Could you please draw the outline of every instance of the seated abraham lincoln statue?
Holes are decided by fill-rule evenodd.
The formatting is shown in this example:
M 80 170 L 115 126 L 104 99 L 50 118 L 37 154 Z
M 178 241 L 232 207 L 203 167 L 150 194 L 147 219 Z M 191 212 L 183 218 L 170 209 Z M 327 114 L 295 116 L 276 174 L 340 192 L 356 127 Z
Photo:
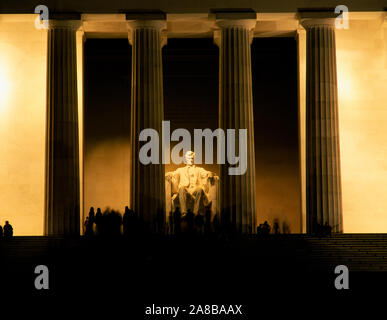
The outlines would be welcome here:
M 194 161 L 195 153 L 191 151 L 187 151 L 185 155 L 185 166 L 178 169 L 172 172 L 168 172 L 165 174 L 166 180 L 166 204 L 167 214 L 179 207 L 183 215 L 190 209 L 195 214 L 204 214 L 207 206 L 210 208 L 212 216 L 217 213 L 217 200 L 218 198 L 217 193 L 218 189 L 217 187 L 218 177 L 213 173 L 202 168 L 194 165 Z

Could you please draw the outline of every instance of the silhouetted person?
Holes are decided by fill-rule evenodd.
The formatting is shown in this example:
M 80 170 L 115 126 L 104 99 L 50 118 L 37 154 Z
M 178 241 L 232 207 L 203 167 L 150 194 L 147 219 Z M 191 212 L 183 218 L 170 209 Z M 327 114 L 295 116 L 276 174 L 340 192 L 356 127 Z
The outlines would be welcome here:
M 282 224 L 282 230 L 283 234 L 289 234 L 291 233 L 289 224 L 285 221 L 283 221 Z
M 181 214 L 179 206 L 178 208 L 177 206 L 173 214 L 173 221 L 174 229 L 174 233 L 177 234 L 181 232 Z
M 271 229 L 271 228 L 267 221 L 263 222 L 265 223 L 259 225 L 257 228 L 257 234 L 260 235 L 265 236 L 269 234 Z
M 321 237 L 323 234 L 323 226 L 320 224 L 316 222 L 314 225 L 313 232 L 316 236 Z
M 169 214 L 168 220 L 169 226 L 169 231 L 168 229 L 169 234 L 173 234 L 174 230 L 173 212 L 171 211 Z
M 131 225 L 131 212 L 127 205 L 126 207 L 125 205 L 125 209 L 123 217 L 123 234 L 125 235 L 129 235 L 129 233 Z
M 323 234 L 326 236 L 331 236 L 332 234 L 332 227 L 327 223 L 329 222 L 326 222 L 323 228 Z
M 103 228 L 102 224 L 103 216 L 100 208 L 97 208 L 97 211 L 95 215 L 95 222 L 97 234 L 99 235 L 103 233 Z
M 95 216 L 94 207 L 91 207 L 89 213 L 87 221 L 87 225 L 84 226 L 86 227 L 85 234 L 86 236 L 90 236 L 94 234 L 94 230 Z M 86 224 L 86 221 L 85 222 Z
M 3 228 L 4 238 L 7 239 L 11 239 L 13 236 L 13 228 L 11 224 L 9 224 L 9 221 L 6 221 L 4 226 Z
M 280 234 L 280 228 L 279 223 L 277 219 L 275 219 L 274 222 L 273 226 L 273 230 L 274 234 Z
M 195 226 L 197 231 L 201 234 L 204 232 L 204 216 L 198 213 L 194 218 Z
M 221 231 L 221 226 L 220 219 L 218 214 L 216 214 L 213 218 L 212 224 L 214 233 L 217 234 L 219 234 Z
M 118 236 L 121 234 L 121 230 L 122 218 L 120 213 L 114 210 L 110 210 L 108 209 L 103 213 L 100 224 L 101 233 L 103 236 L 114 237 Z
M 271 228 L 267 221 L 265 221 L 263 225 L 263 230 L 265 235 L 268 235 L 270 232 Z
M 3 228 L 0 224 L 0 241 L 3 237 Z
M 211 210 L 210 208 L 206 208 L 205 215 L 205 220 L 204 231 L 207 235 L 208 234 L 211 232 Z
M 185 220 L 187 228 L 187 231 L 191 233 L 194 229 L 194 222 L 195 216 L 193 212 L 189 209 L 188 209 L 186 214 L 185 216 Z
M 87 235 L 88 235 L 89 225 L 89 217 L 87 216 L 84 222 L 84 234 Z
M 120 213 L 117 211 L 112 210 L 111 213 L 111 217 L 112 221 L 111 226 L 111 234 L 114 236 L 120 236 L 121 234 L 122 217 Z

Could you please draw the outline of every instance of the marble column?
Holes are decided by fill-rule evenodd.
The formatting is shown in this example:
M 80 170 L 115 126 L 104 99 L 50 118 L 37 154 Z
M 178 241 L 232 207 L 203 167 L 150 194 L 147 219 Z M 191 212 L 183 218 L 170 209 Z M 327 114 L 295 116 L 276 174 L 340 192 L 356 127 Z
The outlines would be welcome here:
M 328 223 L 332 227 L 332 231 L 337 233 L 343 231 L 340 155 L 337 80 L 335 31 L 334 19 L 313 18 L 315 19 L 303 19 L 302 24 L 306 30 L 306 66 L 307 70 L 306 79 L 306 198 L 307 220 L 307 232 L 311 233 L 315 231 L 315 225 Z
M 240 142 L 238 129 L 247 129 L 247 171 L 240 175 L 229 175 L 229 163 L 220 166 L 220 190 L 221 218 L 223 225 L 231 222 L 231 226 L 239 233 L 248 233 L 255 232 L 256 228 L 255 193 L 255 162 L 253 105 L 251 59 L 251 32 L 256 23 L 256 13 L 249 13 L 247 19 L 234 19 L 232 13 L 230 17 L 217 17 L 216 25 L 219 29 L 215 32 L 215 41 L 218 45 L 220 61 L 219 68 L 219 127 L 224 130 L 231 129 L 236 129 L 236 151 Z
M 157 131 L 161 142 L 161 130 L 164 117 L 162 61 L 162 31 L 166 26 L 165 16 L 155 15 L 137 15 L 127 14 L 127 22 L 129 30 L 129 38 L 132 45 L 132 80 L 131 103 L 131 161 L 130 206 L 143 221 L 154 231 L 161 231 L 160 219 L 164 219 L 165 203 L 165 176 L 160 149 L 159 156 L 159 164 L 142 164 L 139 158 L 139 151 L 144 142 L 139 141 L 140 132 L 144 129 L 153 129 Z
M 63 20 L 63 15 L 57 19 L 49 21 L 47 60 L 47 95 L 46 128 L 46 151 L 45 196 L 45 235 L 78 235 L 80 231 L 80 196 L 79 173 L 79 146 L 77 88 L 76 37 L 76 31 L 80 25 L 80 20 Z

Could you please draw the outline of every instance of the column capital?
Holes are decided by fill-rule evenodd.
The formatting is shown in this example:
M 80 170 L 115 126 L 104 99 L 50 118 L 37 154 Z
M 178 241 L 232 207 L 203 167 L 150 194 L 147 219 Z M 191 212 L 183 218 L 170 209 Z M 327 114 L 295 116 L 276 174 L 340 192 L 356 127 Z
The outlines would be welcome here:
M 214 41 L 220 48 L 221 38 L 221 30 L 229 28 L 242 28 L 247 29 L 250 33 L 250 44 L 253 38 L 253 32 L 256 25 L 257 19 L 257 13 L 251 9 L 247 11 L 213 11 L 212 15 L 215 21 L 214 36 Z
M 313 27 L 320 26 L 326 26 L 335 27 L 335 20 L 339 14 L 335 12 L 335 8 L 322 8 L 324 9 L 316 8 L 299 8 L 298 11 L 298 16 L 300 20 L 300 24 L 306 29 Z
M 132 34 L 134 30 L 144 28 L 148 28 L 157 30 L 161 32 L 161 46 L 164 46 L 166 44 L 167 36 L 165 30 L 167 28 L 166 19 L 166 13 L 159 11 L 151 11 L 147 12 L 134 12 L 126 13 L 126 18 L 127 24 L 129 41 L 132 45 Z
M 71 29 L 75 31 L 79 29 L 81 27 L 82 23 L 81 18 L 81 14 L 77 13 L 50 13 L 49 19 L 48 22 L 48 28 L 51 29 Z
M 213 11 L 213 15 L 215 19 L 215 26 L 220 29 L 225 28 L 242 27 L 250 30 L 254 28 L 256 24 L 257 18 L 257 13 L 251 9 L 247 11 Z

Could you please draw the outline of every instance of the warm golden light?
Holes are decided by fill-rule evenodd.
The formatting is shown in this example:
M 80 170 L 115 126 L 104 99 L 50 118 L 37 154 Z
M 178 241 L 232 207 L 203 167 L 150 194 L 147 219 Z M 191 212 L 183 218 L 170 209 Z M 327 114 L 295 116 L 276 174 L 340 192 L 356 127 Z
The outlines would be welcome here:
M 337 56 L 340 130 L 342 177 L 344 232 L 351 233 L 387 232 L 387 198 L 386 194 L 387 178 L 387 86 L 387 67 L 385 63 L 387 55 L 384 45 L 386 38 L 380 19 L 366 20 L 351 21 L 349 30 L 337 31 Z
M 343 203 L 344 232 L 387 232 L 387 198 L 386 194 L 387 178 L 387 62 L 386 42 L 387 34 L 383 29 L 380 19 L 350 21 L 350 30 L 337 30 L 337 57 L 341 158 Z M 47 40 L 47 31 L 34 29 L 35 15 L 0 15 L 0 205 L 0 224 L 4 224 L 4 220 L 8 220 L 13 224 L 16 235 L 43 235 L 44 203 L 44 176 Z M 118 193 L 113 189 L 104 189 L 103 185 L 107 178 L 106 172 L 95 172 L 101 180 L 101 185 L 91 187 L 93 195 L 97 197 L 106 195 L 106 190 L 114 196 L 113 207 L 122 208 L 128 201 L 128 184 L 123 182 L 128 180 L 128 168 L 120 167 L 114 163 L 111 169 L 122 172 L 122 187 Z M 80 123 L 82 125 L 82 64 L 78 63 Z M 105 147 L 93 151 L 85 161 L 106 160 L 102 154 Z M 96 204 L 90 199 L 85 199 L 85 208 L 92 204 L 103 207 L 108 198 L 101 198 L 101 202 Z M 126 157 L 127 145 L 113 145 L 108 148 L 121 147 L 122 155 Z M 82 51 L 78 50 L 78 61 L 82 60 Z M 113 185 L 115 181 L 108 181 L 107 186 Z M 80 34 L 77 43 L 83 42 Z M 264 179 L 275 179 L 275 177 L 267 177 Z
M 6 74 L 5 68 L 2 66 L 0 66 L 0 70 L 3 70 L 1 74 L 0 75 L 0 112 L 1 112 L 5 109 L 7 101 L 7 98 L 10 93 L 11 87 L 10 81 L 7 79 Z
M 0 225 L 7 219 L 13 225 L 15 235 L 43 235 L 44 171 L 45 105 L 46 45 L 46 31 L 34 29 L 34 15 L 0 15 L 0 152 L 1 156 L 0 167 Z
M 341 72 L 337 74 L 338 86 L 338 94 L 341 100 L 346 99 L 353 99 L 357 93 L 353 85 L 353 79 L 349 76 L 351 76 L 351 74 L 347 72 Z
M 102 141 L 97 145 L 86 153 L 84 158 L 85 164 L 85 194 L 84 213 L 87 215 L 91 206 L 104 210 L 108 207 L 118 211 L 123 212 L 124 208 L 129 205 L 129 189 L 130 177 L 129 173 L 130 163 L 129 159 L 130 145 L 128 139 L 118 139 Z

